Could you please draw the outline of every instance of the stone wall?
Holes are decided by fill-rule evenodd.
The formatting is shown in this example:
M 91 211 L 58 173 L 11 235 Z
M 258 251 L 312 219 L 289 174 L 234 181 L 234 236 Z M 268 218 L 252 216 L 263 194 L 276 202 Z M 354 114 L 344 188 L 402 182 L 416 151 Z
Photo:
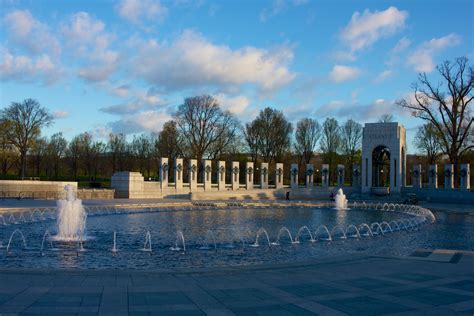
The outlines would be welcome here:
M 104 189 L 78 189 L 76 193 L 78 195 L 76 195 L 78 199 L 86 200 L 91 199 L 114 199 L 114 191 L 116 190 Z
M 0 198 L 26 198 L 49 199 L 56 199 L 61 198 L 64 191 L 64 187 L 67 185 L 71 185 L 77 191 L 77 182 L 49 181 L 20 180 L 0 180 Z

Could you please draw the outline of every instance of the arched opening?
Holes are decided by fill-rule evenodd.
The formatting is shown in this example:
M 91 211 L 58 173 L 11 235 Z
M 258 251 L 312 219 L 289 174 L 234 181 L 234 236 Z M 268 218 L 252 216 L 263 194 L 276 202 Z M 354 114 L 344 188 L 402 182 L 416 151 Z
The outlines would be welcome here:
M 390 187 L 390 151 L 388 147 L 381 145 L 375 148 L 372 153 L 372 187 Z

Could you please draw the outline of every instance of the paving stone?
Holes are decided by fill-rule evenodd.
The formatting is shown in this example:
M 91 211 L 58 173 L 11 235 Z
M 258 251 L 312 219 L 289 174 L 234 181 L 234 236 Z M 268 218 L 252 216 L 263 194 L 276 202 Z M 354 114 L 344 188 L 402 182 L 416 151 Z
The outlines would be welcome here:
M 454 293 L 446 292 L 425 288 L 419 288 L 421 289 L 391 293 L 396 296 L 405 298 L 419 302 L 436 306 L 451 304 L 470 300 L 473 298 L 468 296 L 460 295 Z
M 263 306 L 248 308 L 234 308 L 233 311 L 238 315 L 246 315 L 251 316 L 255 315 L 262 316 L 282 316 L 303 315 L 301 316 L 310 315 L 318 315 L 307 310 L 292 304 L 286 304 L 284 305 L 273 305 Z
M 391 273 L 393 274 L 383 275 L 386 277 L 403 280 L 417 282 L 421 282 L 434 280 L 442 278 L 443 277 L 432 275 L 427 274 L 411 273 Z
M 358 278 L 354 279 L 350 279 L 339 282 L 353 287 L 363 288 L 362 289 L 370 290 L 401 285 L 398 283 L 390 282 L 388 281 L 380 280 L 373 278 Z
M 295 285 L 283 286 L 277 287 L 280 289 L 295 295 L 302 297 L 318 295 L 333 294 L 344 292 L 343 290 L 340 290 L 333 287 L 318 283 L 312 283 L 310 284 L 305 284 Z
M 446 284 L 441 285 L 442 287 L 446 287 L 456 289 L 465 291 L 474 292 L 474 281 L 470 280 L 462 280 L 464 281 L 460 281 Z
M 375 315 L 393 313 L 404 312 L 409 311 L 412 309 L 405 306 L 374 298 L 364 296 L 362 297 L 334 300 L 322 301 L 318 302 L 337 310 L 341 311 L 350 315 Z

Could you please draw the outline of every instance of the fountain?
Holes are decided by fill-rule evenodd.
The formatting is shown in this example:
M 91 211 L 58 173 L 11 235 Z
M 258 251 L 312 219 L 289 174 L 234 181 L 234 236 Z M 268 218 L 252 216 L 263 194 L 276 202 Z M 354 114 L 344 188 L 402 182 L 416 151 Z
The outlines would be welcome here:
M 58 233 L 54 239 L 64 241 L 80 241 L 84 240 L 86 219 L 87 215 L 80 199 L 75 199 L 73 188 L 70 184 L 65 186 L 66 195 L 66 199 L 57 201 L 58 215 L 57 219 Z
M 338 210 L 345 210 L 349 209 L 347 207 L 348 201 L 346 198 L 345 193 L 344 195 L 342 188 L 338 189 L 337 193 L 335 196 L 335 208 Z

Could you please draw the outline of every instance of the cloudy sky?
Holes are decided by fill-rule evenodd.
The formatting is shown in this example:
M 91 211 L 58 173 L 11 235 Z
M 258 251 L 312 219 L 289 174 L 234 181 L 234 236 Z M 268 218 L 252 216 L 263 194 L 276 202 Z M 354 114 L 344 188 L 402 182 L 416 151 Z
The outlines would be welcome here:
M 436 80 L 436 63 L 463 55 L 473 59 L 473 28 L 474 2 L 470 0 L 414 1 L 334 1 L 288 0 L 260 1 L 256 0 L 236 1 L 179 0 L 171 1 L 149 0 L 56 0 L 28 1 L 0 0 L 0 108 L 27 98 L 34 98 L 53 112 L 58 120 L 45 134 L 61 131 L 69 138 L 84 131 L 92 132 L 98 139 L 112 132 L 134 133 L 159 131 L 185 97 L 204 93 L 213 95 L 220 100 L 222 106 L 235 114 L 244 122 L 253 119 L 261 108 L 268 106 L 283 110 L 291 122 L 309 116 L 322 121 L 331 115 L 342 121 L 352 118 L 363 123 L 376 121 L 382 114 L 391 113 L 408 128 L 408 138 L 422 122 L 413 118 L 394 105 L 395 100 L 411 95 L 411 85 L 419 72 L 427 72 Z

